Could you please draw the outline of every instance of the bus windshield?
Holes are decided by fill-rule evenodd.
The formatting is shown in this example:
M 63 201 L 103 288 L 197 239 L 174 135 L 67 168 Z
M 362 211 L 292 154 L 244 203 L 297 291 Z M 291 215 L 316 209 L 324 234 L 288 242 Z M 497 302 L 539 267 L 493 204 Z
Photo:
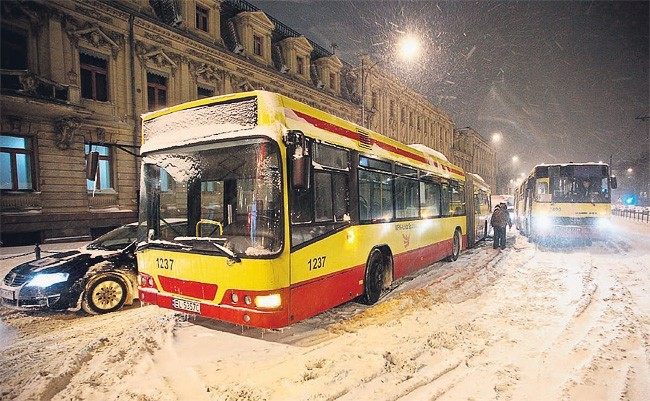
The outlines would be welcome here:
M 183 151 L 161 152 L 144 156 L 143 175 L 145 187 L 140 210 L 141 222 L 146 222 L 147 231 L 140 234 L 139 242 L 192 248 L 196 250 L 240 256 L 261 256 L 275 254 L 282 248 L 283 233 L 282 224 L 282 192 L 279 151 L 276 143 L 261 139 L 250 139 L 226 146 L 222 144 L 197 146 Z
M 577 165 L 575 166 L 561 166 L 558 176 L 551 176 L 552 200 L 554 202 L 591 203 L 606 203 L 610 202 L 610 193 L 607 166 L 593 165 L 584 166 Z

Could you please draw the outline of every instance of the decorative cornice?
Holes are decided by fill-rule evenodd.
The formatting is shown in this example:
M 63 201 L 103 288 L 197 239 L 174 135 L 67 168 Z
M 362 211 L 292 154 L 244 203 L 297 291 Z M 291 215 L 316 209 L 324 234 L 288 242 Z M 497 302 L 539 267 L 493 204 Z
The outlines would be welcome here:
M 91 24 L 87 27 L 79 30 L 69 30 L 67 33 L 72 43 L 78 46 L 79 40 L 82 39 L 97 49 L 104 47 L 108 47 L 111 49 L 111 53 L 114 59 L 116 59 L 119 52 L 120 51 L 125 40 L 123 35 L 115 32 L 110 32 L 110 34 L 105 33 L 98 25 Z
M 175 75 L 175 72 L 178 67 L 178 62 L 183 62 L 184 57 L 176 53 L 166 52 L 159 47 L 155 46 L 149 46 L 144 42 L 136 41 L 135 46 L 135 51 L 144 66 L 151 65 L 157 68 L 168 68 L 172 71 L 172 76 Z
M 78 4 L 75 4 L 74 11 L 84 15 L 84 16 L 92 18 L 94 20 L 100 21 L 107 24 L 113 25 L 114 23 L 113 19 L 107 16 L 103 13 L 98 12 L 96 9 Z M 87 4 L 91 5 L 92 3 Z
M 199 78 L 206 82 L 217 82 L 222 80 L 225 75 L 225 71 L 214 67 L 214 66 L 205 63 L 195 62 L 189 62 L 190 73 L 196 82 Z

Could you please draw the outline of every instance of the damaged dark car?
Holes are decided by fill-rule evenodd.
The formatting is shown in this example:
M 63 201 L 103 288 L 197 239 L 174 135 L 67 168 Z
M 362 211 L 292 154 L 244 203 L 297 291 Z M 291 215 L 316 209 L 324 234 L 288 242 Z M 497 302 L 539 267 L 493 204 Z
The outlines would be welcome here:
M 11 270 L 0 284 L 0 296 L 3 305 L 24 310 L 39 309 L 64 310 L 83 310 L 91 314 L 99 314 L 117 311 L 125 305 L 130 305 L 137 297 L 137 267 L 135 255 L 137 232 L 137 222 L 114 229 L 78 250 L 66 251 L 18 265 Z

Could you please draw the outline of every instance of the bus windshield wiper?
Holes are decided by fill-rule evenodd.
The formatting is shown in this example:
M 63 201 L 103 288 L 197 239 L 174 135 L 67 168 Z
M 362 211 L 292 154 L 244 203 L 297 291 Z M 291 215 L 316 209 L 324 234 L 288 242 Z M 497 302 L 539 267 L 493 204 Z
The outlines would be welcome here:
M 220 250 L 227 255 L 228 255 L 229 259 L 237 263 L 241 263 L 241 260 L 233 251 L 226 247 L 217 243 L 213 242 L 211 242 L 212 244 Z
M 167 249 L 193 249 L 193 247 L 188 245 L 166 241 L 158 240 L 151 240 L 143 244 L 139 244 L 137 249 L 139 250 L 146 249 L 152 247 L 157 247 Z
M 189 241 L 206 242 L 213 245 L 215 247 L 228 257 L 231 260 L 237 263 L 241 263 L 241 260 L 237 254 L 228 248 L 214 241 L 225 241 L 225 238 L 218 238 L 196 237 L 176 237 L 175 240 L 178 241 Z

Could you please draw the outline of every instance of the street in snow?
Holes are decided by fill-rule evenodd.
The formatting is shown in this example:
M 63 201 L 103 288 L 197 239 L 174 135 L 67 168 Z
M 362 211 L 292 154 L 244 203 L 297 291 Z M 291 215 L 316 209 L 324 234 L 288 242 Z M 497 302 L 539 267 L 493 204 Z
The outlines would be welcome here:
M 400 281 L 376 305 L 366 306 L 351 302 L 281 330 L 266 331 L 227 324 L 149 306 L 134 306 L 116 313 L 91 317 L 80 313 L 23 313 L 2 308 L 0 316 L 0 399 L 169 400 L 492 400 L 496 399 L 529 400 L 647 400 L 650 396 L 650 294 L 650 224 L 614 218 L 617 230 L 609 241 L 592 245 L 551 248 L 534 245 L 515 231 L 509 232 L 506 251 L 493 250 L 489 243 L 463 253 L 457 262 L 440 262 Z M 12 266 L 3 260 L 2 275 Z

